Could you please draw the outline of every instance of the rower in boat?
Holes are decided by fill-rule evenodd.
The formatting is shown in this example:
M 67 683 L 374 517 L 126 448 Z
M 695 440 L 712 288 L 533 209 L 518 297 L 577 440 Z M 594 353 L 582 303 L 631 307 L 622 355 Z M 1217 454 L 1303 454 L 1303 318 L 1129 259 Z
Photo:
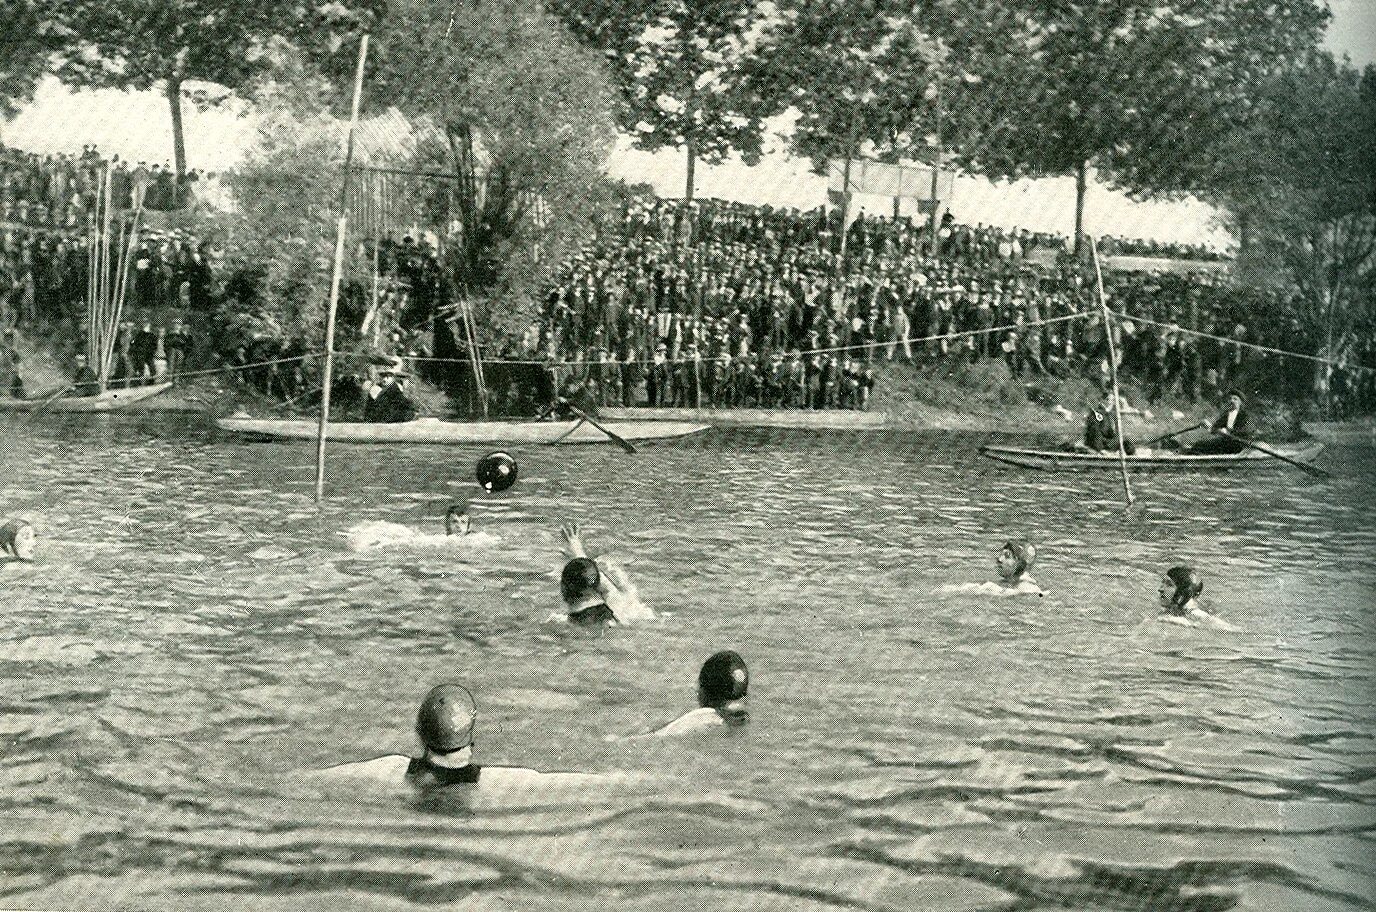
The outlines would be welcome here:
M 1203 590 L 1203 578 L 1192 568 L 1184 565 L 1173 567 L 1165 573 L 1158 594 L 1164 613 L 1161 620 L 1190 627 L 1207 626 L 1223 630 L 1237 630 L 1234 626 L 1205 611 L 1199 606 L 1198 599 Z
M 1114 395 L 1111 389 L 1105 391 L 1098 405 L 1090 409 L 1086 416 L 1082 449 L 1092 452 L 1118 452 L 1118 425 L 1116 421 Z M 1135 446 L 1125 437 L 1123 442 L 1125 454 L 1132 455 L 1135 451 Z
M 423 700 L 416 717 L 416 732 L 423 748 L 422 756 L 388 755 L 370 760 L 337 765 L 320 771 L 320 775 L 330 779 L 364 779 L 408 785 L 424 790 L 455 785 L 505 786 L 565 780 L 594 782 L 601 778 L 593 775 L 570 773 L 544 773 L 524 767 L 490 767 L 474 763 L 474 731 L 478 717 L 476 702 L 467 688 L 457 684 L 442 684 L 432 689 Z
M 1245 437 L 1248 429 L 1249 417 L 1247 412 L 1243 407 L 1243 398 L 1240 390 L 1229 390 L 1222 409 L 1210 427 L 1211 435 L 1185 448 L 1184 453 L 1191 455 L 1230 455 L 1240 453 L 1246 449 L 1245 445 L 1234 438 L 1232 434 L 1240 434 Z
M 749 718 L 746 704 L 749 682 L 748 667 L 736 651 L 726 650 L 714 654 L 705 661 L 698 674 L 697 693 L 699 707 L 692 710 L 654 731 L 621 739 L 611 735 L 607 740 L 630 740 L 639 738 L 676 736 L 721 727 L 739 727 L 745 725 Z
M 412 421 L 417 417 L 417 408 L 406 393 L 405 386 L 409 374 L 405 369 L 403 359 L 393 358 L 386 368 L 379 371 L 379 382 L 371 388 L 364 406 L 364 421 L 375 423 L 400 423 Z
M 75 359 L 77 368 L 71 394 L 76 397 L 93 397 L 100 394 L 101 390 L 98 376 L 91 369 L 84 354 L 76 354 Z

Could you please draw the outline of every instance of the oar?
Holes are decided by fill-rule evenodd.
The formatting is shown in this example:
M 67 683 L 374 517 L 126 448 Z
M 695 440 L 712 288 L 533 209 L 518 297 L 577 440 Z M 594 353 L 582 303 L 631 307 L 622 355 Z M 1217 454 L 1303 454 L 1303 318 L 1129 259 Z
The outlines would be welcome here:
M 1240 437 L 1222 428 L 1221 433 L 1246 446 L 1301 469 L 1317 477 L 1326 478 L 1332 478 L 1331 473 L 1313 466 L 1288 457 L 1266 447 Z
M 1207 422 L 1199 422 L 1192 426 L 1171 432 L 1152 439 L 1139 446 L 1148 447 L 1152 445 L 1202 427 L 1206 426 Z
M 633 455 L 637 452 L 633 445 L 620 436 L 611 431 L 579 408 L 566 402 L 567 408 L 580 418 L 586 421 L 605 434 L 614 442 L 621 446 L 628 453 Z
M 585 423 L 585 419 L 580 419 L 571 427 L 551 442 L 552 445 L 561 443 L 561 442 L 572 434 Z
M 43 411 L 55 401 L 73 389 L 74 385 L 68 385 L 45 398 L 42 402 L 29 412 L 26 420 L 31 420 L 33 416 Z

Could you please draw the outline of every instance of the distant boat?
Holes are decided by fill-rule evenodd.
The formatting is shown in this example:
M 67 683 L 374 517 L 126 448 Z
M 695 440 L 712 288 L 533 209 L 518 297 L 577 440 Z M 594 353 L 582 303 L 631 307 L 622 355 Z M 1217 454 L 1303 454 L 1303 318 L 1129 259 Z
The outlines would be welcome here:
M 87 413 L 116 411 L 161 394 L 172 387 L 172 383 L 160 383 L 146 386 L 138 386 L 121 389 L 108 389 L 94 396 L 59 398 L 42 407 L 44 411 L 59 412 L 78 412 Z M 34 409 L 49 401 L 49 396 L 20 399 L 0 399 L 0 411 L 26 411 Z
M 449 421 L 428 417 L 400 423 L 350 422 L 329 422 L 327 438 L 335 442 L 370 443 L 473 444 L 530 443 L 543 444 L 586 444 L 607 442 L 610 438 L 591 424 L 580 420 L 540 421 Z M 230 417 L 217 420 L 217 426 L 223 430 L 257 439 L 315 440 L 319 431 L 316 420 L 285 420 Z M 708 429 L 707 424 L 682 422 L 609 422 L 602 424 L 625 440 L 637 442 L 676 439 L 696 434 Z
M 979 451 L 984 456 L 1009 465 L 1027 468 L 1056 470 L 1071 469 L 1117 469 L 1120 457 L 1115 453 L 1098 453 L 992 446 L 982 446 Z M 1156 470 L 1197 470 L 1241 466 L 1250 468 L 1265 465 L 1281 465 L 1279 461 L 1261 452 L 1250 449 L 1237 454 L 1193 455 L 1171 450 L 1139 450 L 1133 455 L 1126 457 L 1126 463 L 1133 469 Z M 1322 443 L 1302 445 L 1276 445 L 1269 447 L 1284 456 L 1305 464 L 1312 462 L 1325 447 Z

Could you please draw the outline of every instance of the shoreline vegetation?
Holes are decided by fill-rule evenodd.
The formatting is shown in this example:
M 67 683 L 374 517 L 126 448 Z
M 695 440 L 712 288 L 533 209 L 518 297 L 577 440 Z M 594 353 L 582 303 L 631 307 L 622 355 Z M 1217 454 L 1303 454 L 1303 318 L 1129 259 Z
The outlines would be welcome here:
M 875 362 L 876 388 L 868 410 L 725 409 L 671 410 L 718 426 L 888 432 L 942 431 L 1015 434 L 1075 440 L 1080 438 L 1085 411 L 1099 397 L 1095 385 L 1085 378 L 1014 378 L 1001 362 L 954 364 L 938 360 L 919 363 Z M 318 394 L 286 405 L 220 373 L 188 379 L 155 398 L 130 406 L 128 411 L 143 414 L 161 412 L 202 412 L 219 417 L 241 410 L 260 418 L 307 419 L 318 415 Z M 1192 404 L 1179 395 L 1153 404 L 1130 382 L 1123 385 L 1125 429 L 1129 438 L 1146 439 L 1212 415 L 1216 405 L 1204 398 Z M 1252 403 L 1258 438 L 1282 443 L 1303 437 L 1300 413 L 1288 404 L 1263 400 Z M 459 422 L 468 417 L 456 411 L 459 404 L 435 387 L 415 377 L 409 394 L 421 405 L 421 414 Z M 612 409 L 618 418 L 655 420 L 657 410 L 642 408 Z M 1351 421 L 1333 425 L 1343 437 L 1360 437 L 1370 422 Z M 333 421 L 357 420 L 344 406 L 331 408 Z M 63 382 L 61 372 L 51 369 L 53 386 Z

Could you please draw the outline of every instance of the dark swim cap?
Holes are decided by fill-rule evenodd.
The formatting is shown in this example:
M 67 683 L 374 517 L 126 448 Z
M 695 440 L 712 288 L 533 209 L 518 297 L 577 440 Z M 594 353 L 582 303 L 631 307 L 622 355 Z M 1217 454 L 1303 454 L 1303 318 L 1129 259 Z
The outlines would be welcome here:
M 1036 553 L 1035 546 L 1024 540 L 1009 540 L 1004 544 L 1004 549 L 1009 550 L 1016 560 L 1015 569 L 1015 575 L 1020 575 L 1030 570 L 1035 559 Z
M 1172 606 L 1178 608 L 1183 606 L 1190 600 L 1199 596 L 1203 590 L 1203 582 L 1200 576 L 1193 568 L 1186 566 L 1176 566 L 1167 571 L 1166 576 L 1176 588 L 1171 600 Z
M 561 595 L 566 602 L 572 602 L 597 589 L 601 574 L 596 564 L 591 558 L 582 557 L 570 560 L 564 567 L 561 577 Z
M 476 465 L 476 479 L 483 488 L 490 493 L 505 491 L 514 485 L 517 479 L 518 467 L 513 457 L 504 452 L 496 452 L 483 457 Z
M 744 660 L 735 652 L 728 650 L 714 654 L 701 667 L 698 682 L 700 704 L 705 707 L 716 708 L 747 696 L 749 676 Z
M 450 753 L 471 745 L 473 729 L 477 716 L 476 704 L 470 692 L 462 686 L 453 684 L 443 684 L 432 689 L 423 700 L 417 715 L 416 731 L 423 745 L 434 753 Z

